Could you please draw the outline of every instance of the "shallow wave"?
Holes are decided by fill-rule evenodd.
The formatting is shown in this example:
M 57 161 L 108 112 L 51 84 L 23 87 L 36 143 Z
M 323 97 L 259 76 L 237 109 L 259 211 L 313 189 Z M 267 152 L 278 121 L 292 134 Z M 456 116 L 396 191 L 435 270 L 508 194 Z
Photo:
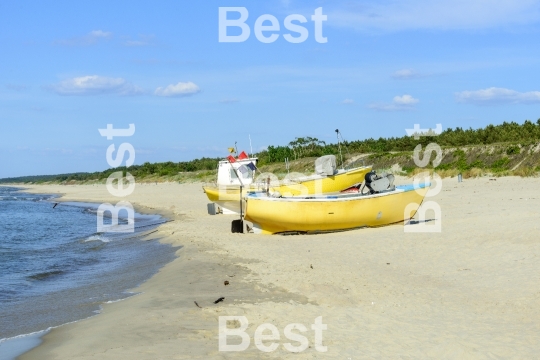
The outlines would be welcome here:
M 42 197 L 44 196 L 37 197 L 33 196 L 29 197 L 25 197 L 8 195 L 9 196 L 0 196 L 0 201 L 20 201 L 18 202 L 29 201 L 35 202 L 48 201 L 54 198 L 52 197 Z
M 50 270 L 52 271 L 48 271 L 34 274 L 27 277 L 28 279 L 35 280 L 44 280 L 52 276 L 54 276 L 59 275 L 64 273 L 64 271 L 60 270 Z
M 30 336 L 37 335 L 43 335 L 47 332 L 54 328 L 58 327 L 60 326 L 56 326 L 54 327 L 50 327 L 44 330 L 41 330 L 25 334 L 23 334 L 11 337 L 1 338 L 0 339 L 0 343 L 3 343 L 10 340 L 18 339 Z
M 105 236 L 101 235 L 92 235 L 85 239 L 84 242 L 96 241 L 100 241 L 106 243 L 110 242 L 111 240 L 111 239 Z
M 7 215 L 1 226 L 0 266 L 0 339 L 5 338 L 92 315 L 98 304 L 126 297 L 122 289 L 135 287 L 155 273 L 160 267 L 175 257 L 171 247 L 159 243 L 151 234 L 157 232 L 158 225 L 168 221 L 158 215 L 143 215 L 135 212 L 134 231 L 128 233 L 96 232 L 96 214 L 99 204 L 79 203 L 74 206 L 61 201 L 53 211 L 54 199 L 51 203 L 40 202 L 58 197 L 44 194 L 33 195 L 0 189 L 0 215 Z M 150 235 L 153 241 L 132 241 L 127 239 L 143 238 Z M 0 359 L 4 357 L 2 347 Z M 126 222 L 120 218 L 120 224 Z

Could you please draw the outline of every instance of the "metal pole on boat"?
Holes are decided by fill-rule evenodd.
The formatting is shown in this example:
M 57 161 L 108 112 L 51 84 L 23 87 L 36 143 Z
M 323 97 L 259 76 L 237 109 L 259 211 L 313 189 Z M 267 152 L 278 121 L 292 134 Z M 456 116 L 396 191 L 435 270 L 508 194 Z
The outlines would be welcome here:
M 237 177 L 240 183 L 240 219 L 238 220 L 233 220 L 231 226 L 231 232 L 236 233 L 243 233 L 243 206 L 242 202 L 243 188 L 243 183 L 237 170 L 233 165 L 231 161 L 228 159 L 230 165 Z M 235 141 L 235 145 L 236 147 L 236 143 Z
M 242 195 L 243 187 L 244 186 L 240 185 L 240 220 L 243 220 L 243 212 Z
M 342 169 L 344 169 L 344 165 L 341 149 L 339 137 L 339 129 L 337 129 L 335 130 L 338 142 L 338 146 L 340 157 L 342 164 Z

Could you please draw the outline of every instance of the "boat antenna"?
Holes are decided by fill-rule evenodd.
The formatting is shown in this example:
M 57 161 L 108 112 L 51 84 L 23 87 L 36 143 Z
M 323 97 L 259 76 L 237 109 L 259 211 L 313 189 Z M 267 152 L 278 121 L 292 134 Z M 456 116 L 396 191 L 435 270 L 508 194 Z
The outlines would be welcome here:
M 351 157 L 351 155 L 346 144 L 346 142 L 344 138 L 343 137 L 341 132 L 338 133 L 340 134 L 338 134 L 341 139 L 342 144 L 343 142 L 344 147 L 346 150 L 349 157 L 350 159 Z M 363 160 L 362 160 L 363 162 L 365 161 Z
M 253 154 L 252 144 L 250 134 L 248 134 L 250 145 L 251 155 L 252 159 L 254 155 Z
M 341 149 L 339 136 L 340 134 L 339 129 L 337 129 L 335 130 L 338 142 L 338 147 L 341 160 L 342 165 L 342 169 L 344 169 L 344 165 Z
M 238 154 L 237 145 L 237 141 L 235 141 L 235 152 L 237 156 Z

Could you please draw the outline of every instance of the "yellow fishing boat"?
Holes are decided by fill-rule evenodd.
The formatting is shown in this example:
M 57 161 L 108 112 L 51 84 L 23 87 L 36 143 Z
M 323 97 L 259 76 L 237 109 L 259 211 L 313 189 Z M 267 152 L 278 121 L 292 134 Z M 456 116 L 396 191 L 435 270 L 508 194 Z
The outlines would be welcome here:
M 321 175 L 317 174 L 291 180 L 287 179 L 279 184 L 281 185 L 269 187 L 271 191 L 278 192 L 283 195 L 292 196 L 328 193 L 337 192 L 347 188 L 355 184 L 363 182 L 365 175 L 372 170 L 372 166 L 364 166 L 347 170 L 341 169 L 337 170 L 335 174 L 331 175 Z
M 212 204 L 217 204 L 217 209 L 215 206 L 209 207 L 209 212 L 212 213 L 236 214 L 240 213 L 240 187 L 242 184 L 244 191 L 244 196 L 250 188 L 254 190 L 256 188 L 250 186 L 254 183 L 257 168 L 256 167 L 258 160 L 255 156 L 235 159 L 218 161 L 217 180 L 215 185 L 207 185 L 203 186 L 203 190 Z
M 240 186 L 232 186 L 222 185 L 220 186 L 203 186 L 203 190 L 206 194 L 208 199 L 213 203 L 217 204 L 218 208 L 213 211 L 225 214 L 240 214 Z M 249 188 L 243 190 L 243 198 L 247 195 Z
M 289 232 L 310 233 L 333 231 L 365 227 L 376 227 L 400 222 L 412 218 L 422 203 L 430 184 L 399 186 L 387 191 L 363 194 L 362 192 L 325 195 L 294 197 L 274 197 L 261 193 L 252 193 L 246 199 L 246 211 L 245 220 L 253 223 L 253 232 L 264 234 L 289 233 Z
M 372 166 L 363 166 L 350 169 L 337 169 L 334 155 L 329 155 L 317 159 L 315 163 L 316 174 L 298 177 L 292 179 L 288 178 L 279 182 L 273 181 L 269 185 L 263 175 L 260 179 L 255 179 L 255 172 L 249 173 L 245 177 L 238 171 L 232 170 L 243 164 L 235 162 L 231 164 L 227 161 L 220 161 L 218 171 L 218 178 L 217 185 L 202 187 L 209 200 L 218 205 L 222 213 L 231 214 L 240 212 L 240 181 L 235 174 L 237 173 L 242 177 L 243 191 L 243 198 L 250 192 L 258 192 L 262 191 L 276 193 L 287 196 L 298 196 L 337 192 L 363 181 L 366 174 L 371 171 Z M 253 159 L 245 159 L 246 162 Z

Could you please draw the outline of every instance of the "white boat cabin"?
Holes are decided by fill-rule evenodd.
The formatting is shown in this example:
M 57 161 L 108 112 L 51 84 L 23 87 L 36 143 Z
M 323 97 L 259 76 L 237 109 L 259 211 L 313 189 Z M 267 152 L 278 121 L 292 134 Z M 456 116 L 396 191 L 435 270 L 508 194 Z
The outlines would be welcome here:
M 231 185 L 241 185 L 237 175 L 241 177 L 241 181 L 243 186 L 247 186 L 251 184 L 254 180 L 256 171 L 249 168 L 248 164 L 252 163 L 256 166 L 259 158 L 248 158 L 240 160 L 238 159 L 233 163 L 231 163 L 227 160 L 223 160 L 218 162 L 218 168 L 217 185 L 224 185 L 222 186 Z M 236 173 L 232 168 L 236 169 Z

